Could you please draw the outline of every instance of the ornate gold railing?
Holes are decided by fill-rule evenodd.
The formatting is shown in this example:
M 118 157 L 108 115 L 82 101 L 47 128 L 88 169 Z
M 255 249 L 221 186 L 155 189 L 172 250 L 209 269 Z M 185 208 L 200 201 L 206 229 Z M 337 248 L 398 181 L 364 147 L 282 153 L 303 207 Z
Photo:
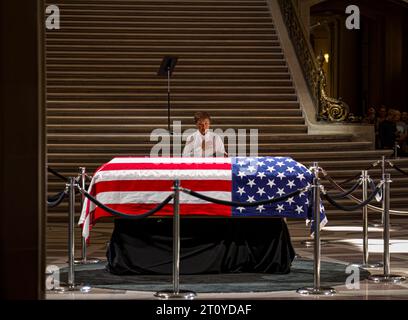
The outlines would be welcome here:
M 308 39 L 302 25 L 296 9 L 292 0 L 278 0 L 287 29 L 290 38 L 294 47 L 305 78 L 313 98 L 316 109 L 316 116 L 317 120 L 321 120 L 337 122 L 346 121 L 352 121 L 352 115 L 349 114 L 349 108 L 347 104 L 341 100 L 329 97 L 326 92 L 326 77 L 323 68 L 323 56 L 319 55 L 316 59 Z

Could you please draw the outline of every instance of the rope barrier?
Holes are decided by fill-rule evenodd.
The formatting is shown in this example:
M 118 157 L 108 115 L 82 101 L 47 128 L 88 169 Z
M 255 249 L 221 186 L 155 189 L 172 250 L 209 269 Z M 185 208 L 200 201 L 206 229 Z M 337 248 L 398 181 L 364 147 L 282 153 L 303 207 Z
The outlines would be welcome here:
M 51 208 L 58 206 L 64 199 L 67 195 L 66 191 L 63 191 L 53 196 L 47 198 L 47 206 Z
M 325 178 L 330 182 L 340 191 L 345 192 L 345 190 L 340 186 L 329 176 L 327 174 L 323 169 L 322 171 L 323 173 Z M 390 214 L 398 216 L 408 216 L 408 212 L 406 211 L 389 210 Z M 371 210 L 378 213 L 383 213 L 383 209 L 369 204 L 366 206 Z M 362 201 L 352 195 L 348 195 L 347 197 L 357 203 L 362 203 Z
M 345 192 L 339 194 L 335 194 L 331 195 L 331 198 L 334 199 L 342 199 L 346 197 L 350 194 L 351 194 L 361 185 L 362 181 L 362 179 L 360 178 L 353 187 L 349 190 Z
M 284 201 L 292 197 L 299 195 L 300 193 L 304 193 L 308 191 L 310 187 L 305 187 L 307 188 L 300 189 L 296 191 L 279 198 L 264 200 L 256 202 L 250 203 L 245 203 L 229 201 L 221 200 L 210 197 L 204 195 L 188 189 L 180 188 L 180 191 L 191 195 L 202 200 L 210 202 L 221 205 L 229 206 L 234 207 L 254 207 L 264 205 L 268 205 Z
M 348 183 L 361 176 L 361 170 L 359 173 L 352 177 L 337 184 L 341 186 Z M 369 166 L 363 171 L 367 171 L 374 168 L 380 164 L 382 162 L 378 160 Z
M 397 171 L 404 175 L 408 176 L 408 172 L 405 171 L 394 164 L 392 162 L 388 161 L 387 161 L 391 168 L 393 168 Z
M 375 191 L 376 187 L 376 186 L 374 182 L 371 178 L 368 178 L 368 184 L 373 193 Z M 377 203 L 378 202 L 380 202 L 382 200 L 383 196 L 383 190 L 381 189 L 376 196 Z
M 173 194 L 169 195 L 165 200 L 156 207 L 145 213 L 138 215 L 132 215 L 117 211 L 106 206 L 100 202 L 92 196 L 87 192 L 78 186 L 79 189 L 81 193 L 83 193 L 86 198 L 87 198 L 96 205 L 105 211 L 113 215 L 128 219 L 136 220 L 140 220 L 148 217 L 159 211 L 173 199 Z
M 49 167 L 47 167 L 47 171 L 51 173 L 62 180 L 66 182 L 68 182 L 68 178 L 62 175 L 56 171 Z
M 364 207 L 370 203 L 380 191 L 382 186 L 382 182 L 380 185 L 376 187 L 376 190 L 372 193 L 370 195 L 367 199 L 367 200 L 358 204 L 354 206 L 345 206 L 341 205 L 334 200 L 328 193 L 324 192 L 323 193 L 323 197 L 330 203 L 337 208 L 341 210 L 350 212 L 353 211 L 360 209 Z

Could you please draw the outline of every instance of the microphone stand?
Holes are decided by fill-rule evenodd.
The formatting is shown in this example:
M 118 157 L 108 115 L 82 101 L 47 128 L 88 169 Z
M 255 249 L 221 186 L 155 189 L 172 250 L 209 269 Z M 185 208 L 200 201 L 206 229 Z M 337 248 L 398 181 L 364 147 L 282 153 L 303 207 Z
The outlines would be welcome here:
M 172 142 L 171 142 L 173 134 L 170 123 L 171 123 L 171 98 L 170 81 L 172 73 L 173 72 L 178 59 L 178 57 L 174 56 L 164 56 L 157 74 L 159 76 L 163 76 L 163 77 L 167 76 L 167 119 L 168 123 L 167 126 L 170 137 L 170 153 L 171 155 L 172 146 Z

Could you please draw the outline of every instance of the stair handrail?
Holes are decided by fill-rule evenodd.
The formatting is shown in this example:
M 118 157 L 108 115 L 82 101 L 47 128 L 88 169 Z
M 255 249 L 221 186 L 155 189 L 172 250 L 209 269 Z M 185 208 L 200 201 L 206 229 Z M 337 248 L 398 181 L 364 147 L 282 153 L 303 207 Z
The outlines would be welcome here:
M 300 19 L 298 12 L 295 7 L 293 0 L 277 0 L 281 9 L 283 20 L 288 31 L 289 36 L 294 48 L 310 92 L 316 109 L 316 118 L 318 121 L 322 120 L 336 122 L 340 122 L 348 120 L 353 121 L 353 117 L 349 112 L 349 106 L 342 100 L 329 97 L 326 92 L 326 77 L 323 68 L 323 57 L 322 53 L 316 58 L 310 43 L 305 29 Z

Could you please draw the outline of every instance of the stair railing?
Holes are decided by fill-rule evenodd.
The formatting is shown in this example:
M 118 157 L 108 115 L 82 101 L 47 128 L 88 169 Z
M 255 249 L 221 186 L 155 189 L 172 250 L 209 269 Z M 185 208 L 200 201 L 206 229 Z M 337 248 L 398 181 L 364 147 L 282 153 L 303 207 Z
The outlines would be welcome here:
M 287 27 L 288 33 L 295 50 L 311 95 L 316 109 L 316 119 L 319 121 L 323 120 L 326 121 L 339 122 L 352 120 L 348 105 L 342 100 L 329 97 L 326 92 L 326 77 L 323 68 L 323 64 L 324 58 L 322 53 L 316 58 L 298 14 L 298 13 L 292 0 L 278 0 L 284 21 Z

